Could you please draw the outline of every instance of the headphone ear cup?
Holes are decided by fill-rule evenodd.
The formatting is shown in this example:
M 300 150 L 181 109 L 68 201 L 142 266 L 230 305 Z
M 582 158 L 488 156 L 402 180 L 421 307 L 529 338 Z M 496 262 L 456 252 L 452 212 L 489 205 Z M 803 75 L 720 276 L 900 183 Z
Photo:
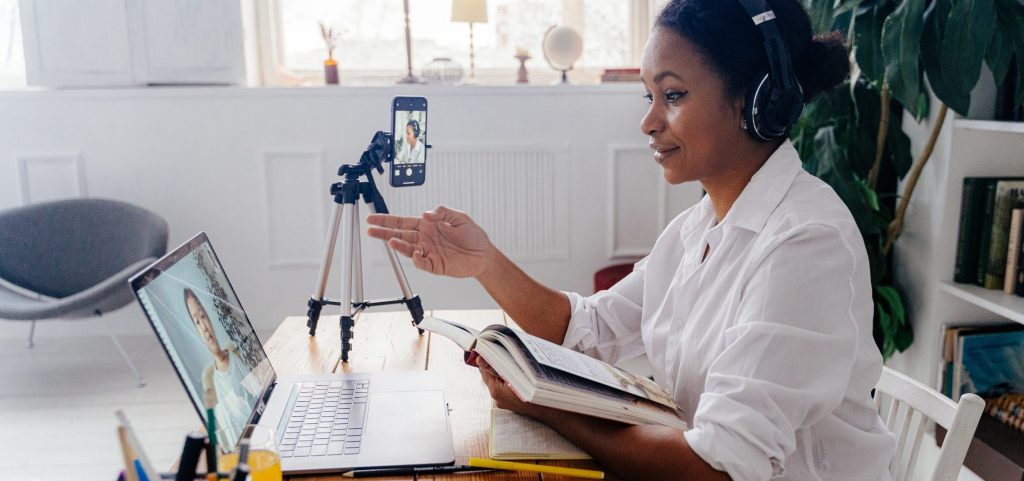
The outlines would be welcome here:
M 754 139 L 761 141 L 769 141 L 773 139 L 765 131 L 765 109 L 766 101 L 769 97 L 772 86 L 767 73 L 762 73 L 755 76 L 747 90 L 743 112 L 743 116 L 746 130 Z

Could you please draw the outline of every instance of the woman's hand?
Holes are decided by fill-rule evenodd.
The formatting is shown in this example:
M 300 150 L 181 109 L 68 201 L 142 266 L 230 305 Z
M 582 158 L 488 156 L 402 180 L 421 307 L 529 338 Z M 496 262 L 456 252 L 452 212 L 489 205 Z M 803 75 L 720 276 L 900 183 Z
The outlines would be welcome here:
M 484 231 L 463 212 L 440 206 L 434 210 L 423 214 L 421 218 L 376 214 L 368 215 L 367 222 L 373 226 L 368 229 L 368 234 L 372 237 L 384 240 L 395 250 L 411 259 L 417 268 L 435 274 L 457 277 L 479 277 L 485 273 L 496 250 Z
M 476 362 L 483 380 L 489 391 L 491 396 L 495 401 L 497 407 L 515 412 L 519 414 L 540 420 L 545 419 L 547 414 L 555 411 L 553 409 L 524 402 L 518 398 L 507 384 L 482 357 L 477 357 Z

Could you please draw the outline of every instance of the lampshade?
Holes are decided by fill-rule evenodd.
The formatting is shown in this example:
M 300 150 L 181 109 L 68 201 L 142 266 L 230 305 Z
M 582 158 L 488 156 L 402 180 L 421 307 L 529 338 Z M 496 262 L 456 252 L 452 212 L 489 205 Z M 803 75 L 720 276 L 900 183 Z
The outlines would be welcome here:
M 456 22 L 469 22 L 484 23 L 488 21 L 487 10 L 487 4 L 486 0 L 453 0 L 452 7 L 452 14 L 451 21 Z

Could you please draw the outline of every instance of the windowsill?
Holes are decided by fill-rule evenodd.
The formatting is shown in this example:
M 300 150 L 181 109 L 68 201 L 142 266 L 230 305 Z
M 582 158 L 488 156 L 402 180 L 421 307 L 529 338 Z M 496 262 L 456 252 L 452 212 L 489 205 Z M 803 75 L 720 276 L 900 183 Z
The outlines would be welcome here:
M 348 86 L 344 85 L 279 87 L 254 87 L 195 85 L 66 88 L 55 89 L 34 87 L 0 90 L 0 99 L 27 99 L 124 98 L 140 97 L 149 98 L 203 97 L 210 98 L 263 97 L 364 97 L 384 94 L 418 95 L 436 97 L 459 96 L 485 96 L 526 95 L 530 96 L 616 94 L 632 93 L 640 97 L 643 93 L 642 83 L 637 82 L 610 83 L 587 85 L 546 85 L 536 84 L 478 85 L 458 85 L 452 86 L 399 84 L 387 86 Z

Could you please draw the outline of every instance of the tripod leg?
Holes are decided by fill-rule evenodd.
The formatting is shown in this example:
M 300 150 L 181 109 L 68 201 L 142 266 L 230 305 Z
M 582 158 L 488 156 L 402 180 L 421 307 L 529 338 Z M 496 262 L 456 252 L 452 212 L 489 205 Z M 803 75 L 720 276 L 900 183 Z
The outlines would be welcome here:
M 358 203 L 354 205 L 355 207 L 355 214 L 353 217 L 353 225 L 352 229 L 353 235 L 353 251 L 352 251 L 354 266 L 353 274 L 354 298 L 354 303 L 361 304 L 365 301 L 364 293 L 363 274 L 363 266 L 361 254 L 361 230 Z
M 343 203 L 341 224 L 342 228 L 341 238 L 342 242 L 342 249 L 341 296 L 340 300 L 341 316 L 341 357 L 343 362 L 348 362 L 348 354 L 351 348 L 350 341 L 352 337 L 352 329 L 354 325 L 352 300 L 353 284 L 353 269 L 354 237 L 359 232 L 353 232 L 355 211 L 355 203 Z
M 310 330 L 309 335 L 314 336 L 323 304 L 324 295 L 328 280 L 339 229 L 341 223 L 343 211 L 342 205 L 335 203 L 333 210 L 331 225 L 329 229 L 316 287 L 313 294 L 308 302 L 307 319 L 307 326 Z

